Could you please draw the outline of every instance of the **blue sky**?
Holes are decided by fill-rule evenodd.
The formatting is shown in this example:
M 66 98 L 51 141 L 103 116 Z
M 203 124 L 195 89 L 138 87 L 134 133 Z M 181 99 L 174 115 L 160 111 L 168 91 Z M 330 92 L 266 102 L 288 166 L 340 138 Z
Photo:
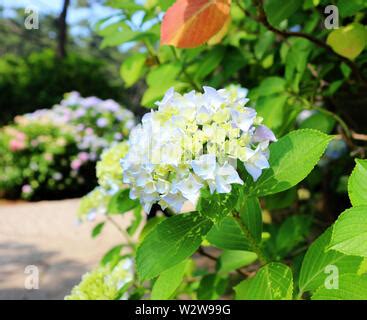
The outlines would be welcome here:
M 71 5 L 69 9 L 68 14 L 67 21 L 71 28 L 71 32 L 75 35 L 82 35 L 86 31 L 79 27 L 72 27 L 80 21 L 86 18 L 92 25 L 101 19 L 110 15 L 117 11 L 116 10 L 99 5 L 95 3 L 87 8 L 80 8 L 76 9 Z M 9 17 L 13 15 L 13 8 L 24 8 L 32 6 L 38 9 L 41 14 L 51 14 L 58 15 L 62 8 L 63 0 L 0 0 L 0 4 L 6 8 L 4 14 Z M 71 0 L 71 4 L 76 1 Z

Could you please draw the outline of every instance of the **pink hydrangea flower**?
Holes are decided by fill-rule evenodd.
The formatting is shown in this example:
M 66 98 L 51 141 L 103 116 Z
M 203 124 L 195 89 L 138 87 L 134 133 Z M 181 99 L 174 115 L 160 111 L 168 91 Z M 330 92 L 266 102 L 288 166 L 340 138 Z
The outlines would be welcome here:
M 77 171 L 82 165 L 83 164 L 81 160 L 80 159 L 76 159 L 72 161 L 71 166 L 72 169 Z
M 27 194 L 32 193 L 33 189 L 29 184 L 25 184 L 27 185 L 23 185 L 22 188 L 22 193 Z
M 14 139 L 10 141 L 9 146 L 10 150 L 14 152 L 24 150 L 26 146 L 25 142 L 24 140 L 20 140 Z

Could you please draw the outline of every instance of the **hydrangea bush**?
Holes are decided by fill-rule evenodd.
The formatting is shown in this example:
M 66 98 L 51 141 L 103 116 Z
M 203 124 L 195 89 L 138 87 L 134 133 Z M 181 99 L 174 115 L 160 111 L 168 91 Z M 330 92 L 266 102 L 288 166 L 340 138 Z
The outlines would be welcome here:
M 1 159 L 0 168 L 5 172 L 0 179 L 0 190 L 7 197 L 16 198 L 20 196 L 26 199 L 59 198 L 80 196 L 91 190 L 96 183 L 95 164 L 104 150 L 126 138 L 135 122 L 133 114 L 112 100 L 102 100 L 96 97 L 82 98 L 76 91 L 66 95 L 59 105 L 55 105 L 52 109 L 41 109 L 29 114 L 16 117 L 14 125 L 9 125 L 1 129 L 0 137 Z
M 158 104 L 158 109 L 145 115 L 141 123 L 133 129 L 127 142 L 119 144 L 104 153 L 97 166 L 101 185 L 82 200 L 81 211 L 89 220 L 94 220 L 97 210 L 105 216 L 105 221 L 98 223 L 92 232 L 93 238 L 102 233 L 105 223 L 111 222 L 116 226 L 113 216 L 133 211 L 134 218 L 127 229 L 119 228 L 130 249 L 127 254 L 135 263 L 135 271 L 120 293 L 132 298 L 167 299 L 184 295 L 201 299 L 215 299 L 223 295 L 233 296 L 239 299 L 290 299 L 312 294 L 314 299 L 329 297 L 325 287 L 324 268 L 340 259 L 343 263 L 339 265 L 351 279 L 364 283 L 362 250 L 345 241 L 342 234 L 335 241 L 336 251 L 328 247 L 335 237 L 328 228 L 307 251 L 299 271 L 299 280 L 296 284 L 289 266 L 279 262 L 291 248 L 281 232 L 282 228 L 297 237 L 307 231 L 312 220 L 305 215 L 293 216 L 282 225 L 276 235 L 263 230 L 263 223 L 266 219 L 258 198 L 282 193 L 289 190 L 308 175 L 320 159 L 333 137 L 316 130 L 304 129 L 293 131 L 277 140 L 272 131 L 262 124 L 254 109 L 247 106 L 248 100 L 239 88 L 217 90 L 204 86 L 203 93 L 193 92 L 182 95 L 170 89 Z M 114 290 L 114 295 L 91 295 L 96 289 L 88 289 L 92 286 L 99 286 L 105 276 L 106 268 L 100 273 L 87 274 L 67 299 L 121 298 Z M 198 253 L 217 261 L 216 273 L 203 275 L 202 279 L 196 272 L 195 257 Z M 161 216 L 148 220 L 143 229 L 139 227 L 157 202 L 162 209 L 169 208 L 167 217 Z M 123 261 L 126 256 L 120 254 L 123 244 L 111 249 L 101 261 Z M 207 252 L 212 246 L 223 250 L 218 257 Z M 249 275 L 245 270 L 251 265 L 258 269 L 256 275 Z M 189 202 L 189 212 L 182 212 L 184 202 Z M 196 286 L 184 280 L 197 279 Z M 276 239 L 276 250 L 271 242 L 273 235 Z M 140 240 L 137 246 L 132 239 L 138 236 Z M 362 177 L 358 171 L 352 182 Z M 349 212 L 360 211 L 364 208 L 355 208 Z M 267 289 L 260 286 L 265 280 Z M 295 238 L 292 245 L 300 241 Z M 357 195 L 358 201 L 365 201 Z M 360 171 L 365 165 L 361 162 Z M 78 293 L 80 289 L 86 294 Z

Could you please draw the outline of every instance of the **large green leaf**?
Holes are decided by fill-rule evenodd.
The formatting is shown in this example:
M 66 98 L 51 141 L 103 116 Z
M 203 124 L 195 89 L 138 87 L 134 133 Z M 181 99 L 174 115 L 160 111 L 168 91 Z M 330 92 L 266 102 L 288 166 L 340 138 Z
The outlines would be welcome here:
M 328 288 L 322 286 L 316 291 L 312 297 L 312 300 L 367 300 L 367 275 L 360 276 L 355 274 L 343 274 L 338 279 L 338 288 L 334 289 Z
M 304 179 L 312 170 L 317 163 L 324 152 L 328 144 L 332 137 L 318 131 L 310 129 L 304 129 L 291 132 L 274 143 L 270 147 L 270 168 L 265 170 L 256 183 L 251 180 L 249 187 L 249 193 L 254 196 L 262 196 L 277 193 L 289 189 Z
M 227 273 L 236 269 L 247 266 L 256 261 L 257 257 L 255 253 L 247 251 L 229 250 L 224 250 L 220 257 L 219 257 L 217 265 L 217 269 L 219 273 Z
M 311 225 L 311 217 L 304 215 L 293 215 L 288 218 L 284 221 L 280 227 L 276 237 L 276 247 L 278 256 L 283 256 L 288 253 L 296 246 L 305 239 L 307 235 Z
M 332 117 L 319 112 L 317 112 L 305 120 L 300 124 L 300 128 L 303 129 L 309 128 L 318 130 L 327 134 L 329 134 L 332 130 L 335 124 L 335 120 Z
M 356 159 L 356 165 L 348 181 L 348 191 L 351 202 L 353 206 L 367 205 L 367 160 Z
M 200 245 L 204 237 L 209 231 L 212 226 L 211 220 L 201 215 L 196 212 L 192 212 L 173 216 L 161 222 L 151 231 L 146 235 L 141 244 L 137 249 L 136 258 L 137 272 L 140 280 L 145 280 L 150 279 L 179 263 L 194 253 Z
M 129 87 L 136 83 L 140 78 L 143 72 L 146 59 L 146 55 L 142 53 L 135 53 L 135 54 L 127 58 L 122 64 L 120 70 L 120 74 L 125 83 L 125 87 Z
M 156 280 L 152 289 L 151 298 L 153 300 L 165 300 L 170 298 L 174 293 L 181 283 L 183 279 L 187 265 L 188 261 L 186 260 L 172 267 L 161 273 L 157 280 Z
M 300 8 L 303 2 L 302 0 L 294 0 L 290 1 L 278 0 L 266 0 L 265 2 L 265 6 L 264 8 L 269 21 L 273 26 L 277 26 L 284 20 L 290 17 L 296 12 L 298 8 Z
M 207 239 L 209 242 L 219 248 L 231 250 L 246 250 L 251 251 L 252 247 L 247 234 L 246 236 L 238 223 L 232 216 L 228 216 L 219 222 L 215 224 L 208 234 Z M 237 209 L 240 215 L 242 222 L 246 227 L 253 240 L 259 243 L 261 241 L 262 225 L 262 221 L 261 210 L 257 198 L 240 198 L 243 202 L 239 201 L 237 205 Z
M 333 229 L 332 235 L 329 248 L 343 253 L 349 255 L 355 255 L 360 256 L 367 257 L 367 206 L 360 206 L 358 207 L 354 207 L 343 212 L 334 224 Z
M 327 247 L 329 244 L 331 237 L 332 230 L 329 228 L 316 240 L 313 243 L 309 248 L 304 258 L 301 269 L 299 279 L 299 286 L 301 294 L 307 291 L 313 291 L 320 287 L 324 282 L 327 276 L 325 272 L 325 268 L 330 265 L 334 265 L 338 268 L 339 274 L 354 273 L 356 274 L 362 261 L 362 257 L 348 256 L 333 250 L 326 251 Z
M 286 265 L 279 263 L 271 263 L 261 268 L 254 277 L 243 281 L 235 287 L 236 297 L 237 300 L 288 300 L 292 299 L 293 291 L 293 278 L 291 269 Z
M 366 32 L 367 34 L 366 28 L 361 24 L 357 23 L 353 23 L 346 26 L 332 31 L 327 38 L 327 42 L 335 52 L 343 56 L 352 60 L 356 58 L 364 49 L 366 46 L 367 39 Z

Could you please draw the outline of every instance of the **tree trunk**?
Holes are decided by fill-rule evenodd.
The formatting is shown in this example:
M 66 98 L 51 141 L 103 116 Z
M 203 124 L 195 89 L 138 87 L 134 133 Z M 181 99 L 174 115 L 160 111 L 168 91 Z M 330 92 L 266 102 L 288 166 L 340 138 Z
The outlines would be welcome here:
M 58 44 L 57 53 L 60 58 L 64 58 L 66 56 L 67 32 L 67 25 L 66 21 L 68 8 L 70 3 L 70 0 L 64 0 L 63 6 L 62 10 L 58 19 Z

